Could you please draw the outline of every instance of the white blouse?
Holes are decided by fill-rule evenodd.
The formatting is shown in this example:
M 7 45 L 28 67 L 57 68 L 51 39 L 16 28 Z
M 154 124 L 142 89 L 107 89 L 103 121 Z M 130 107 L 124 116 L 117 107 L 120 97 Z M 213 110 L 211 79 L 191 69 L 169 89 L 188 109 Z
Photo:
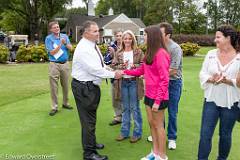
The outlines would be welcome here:
M 127 60 L 128 62 L 128 64 L 127 69 L 131 69 L 130 68 L 133 63 L 133 51 L 127 51 L 129 52 L 124 51 L 123 54 L 123 58 L 124 64 Z M 123 75 L 123 78 L 130 78 L 135 76 Z
M 227 64 L 223 66 L 222 65 L 219 60 L 217 56 L 218 51 L 219 50 L 216 49 L 209 51 L 205 58 L 199 75 L 200 79 L 201 88 L 204 90 L 204 98 L 205 96 L 207 102 L 215 102 L 217 106 L 231 108 L 236 101 L 237 103 L 240 99 L 240 90 L 236 85 L 236 80 L 237 74 L 240 70 L 240 54 L 237 54 L 235 58 Z M 233 86 L 222 83 L 216 85 L 212 83 L 207 83 L 207 80 L 215 73 L 221 74 L 219 73 L 221 73 L 226 76 L 227 79 L 231 79 L 233 83 Z

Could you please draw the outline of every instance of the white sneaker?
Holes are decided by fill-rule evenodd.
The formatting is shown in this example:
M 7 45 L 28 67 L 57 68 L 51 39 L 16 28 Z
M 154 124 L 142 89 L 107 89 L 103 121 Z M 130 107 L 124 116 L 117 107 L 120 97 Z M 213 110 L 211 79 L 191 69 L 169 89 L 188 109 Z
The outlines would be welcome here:
M 168 158 L 165 154 L 165 158 L 161 158 L 159 155 L 155 157 L 155 160 L 168 160 Z
M 141 160 L 155 160 L 155 157 L 153 152 L 151 150 L 151 154 L 150 152 L 146 157 L 141 158 Z
M 174 140 L 168 140 L 168 149 L 173 150 L 177 149 L 176 148 L 176 141 Z
M 152 142 L 153 140 L 152 141 L 152 136 L 148 136 L 147 140 L 148 142 Z

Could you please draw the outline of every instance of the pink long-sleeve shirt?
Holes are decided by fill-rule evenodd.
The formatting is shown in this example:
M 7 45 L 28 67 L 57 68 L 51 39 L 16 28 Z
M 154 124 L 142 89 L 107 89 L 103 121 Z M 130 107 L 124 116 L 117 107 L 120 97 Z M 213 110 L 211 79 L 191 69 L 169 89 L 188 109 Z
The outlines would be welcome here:
M 159 105 L 160 104 L 162 100 L 168 100 L 169 98 L 168 88 L 169 82 L 169 74 L 170 60 L 170 56 L 168 52 L 164 49 L 160 48 L 157 52 L 154 57 L 153 62 L 151 65 L 147 65 L 145 61 L 140 67 L 132 70 L 124 70 L 124 74 L 135 76 L 139 76 L 143 75 L 145 80 L 145 95 L 150 98 L 155 100 L 155 102 L 154 103 Z

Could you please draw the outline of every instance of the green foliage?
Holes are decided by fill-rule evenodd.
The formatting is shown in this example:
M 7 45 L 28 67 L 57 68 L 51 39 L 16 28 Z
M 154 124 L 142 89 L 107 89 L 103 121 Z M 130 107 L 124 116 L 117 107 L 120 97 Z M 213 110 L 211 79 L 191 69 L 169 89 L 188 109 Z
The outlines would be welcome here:
M 130 0 L 132 1 L 126 0 L 100 0 L 95 10 L 97 15 L 102 14 L 107 15 L 110 7 L 113 9 L 114 13 L 114 14 L 118 14 L 123 13 L 132 18 L 139 18 L 143 19 L 143 17 L 147 8 L 147 4 L 148 0 Z
M 146 44 L 142 44 L 138 46 L 143 52 L 145 55 L 147 48 Z
M 101 15 L 99 14 L 107 15 L 108 13 L 108 11 L 111 6 L 109 5 L 111 4 L 106 1 L 108 0 L 100 0 L 98 3 L 97 7 L 95 9 L 96 15 Z
M 106 44 L 105 44 L 98 45 L 99 48 L 103 56 L 105 55 L 108 49 L 108 46 Z
M 194 56 L 200 48 L 201 47 L 197 44 L 188 42 L 187 43 L 183 43 L 180 45 L 182 49 L 183 53 L 183 56 Z
M 72 46 L 72 50 L 69 51 L 69 60 L 71 61 L 73 57 L 74 52 L 76 48 L 77 44 L 73 44 Z
M 31 45 L 27 46 L 27 47 L 23 45 L 21 45 L 18 50 L 17 52 L 17 56 L 16 58 L 18 62 L 43 62 L 48 60 L 48 56 L 46 51 L 44 45 L 35 46 Z
M 32 46 L 31 51 L 32 57 L 32 61 L 35 62 L 43 62 L 48 60 L 48 56 L 46 52 L 45 47 L 44 45 L 41 45 L 37 46 Z
M 3 45 L 0 45 L 0 63 L 6 63 L 8 56 L 9 52 L 8 48 Z
M 172 2 L 174 1 L 158 0 L 149 0 L 148 7 L 148 8 L 144 17 L 144 21 L 146 25 L 157 24 L 157 23 L 165 21 L 172 22 L 173 18 L 173 7 Z
M 0 24 L 3 29 L 7 31 L 15 31 L 17 33 L 22 33 L 24 32 L 27 25 L 26 25 L 27 23 L 22 16 L 17 13 L 13 11 L 6 11 L 1 14 L 1 18 L 2 16 L 3 18 L 4 19 L 0 20 Z
M 62 11 L 65 6 L 65 4 L 69 4 L 73 1 L 71 0 L 53 0 L 55 1 L 49 0 L 10 0 L 12 1 L 6 0 L 0 0 L 0 10 L 3 10 L 3 13 L 7 11 L 8 15 L 3 15 L 3 20 L 6 19 L 5 21 L 9 21 L 8 17 L 12 19 L 11 15 L 9 16 L 8 16 L 10 11 L 11 14 L 17 14 L 13 16 L 14 20 L 10 20 L 14 23 L 13 24 L 9 23 L 7 23 L 4 27 L 5 30 L 10 27 L 14 27 L 15 28 L 10 30 L 13 30 L 18 31 L 22 34 L 26 34 L 30 35 L 30 39 L 33 39 L 35 33 L 41 34 L 42 30 L 47 28 L 46 27 L 49 21 L 53 18 L 55 14 Z M 22 28 L 20 32 L 18 27 Z M 3 23 L 4 25 L 4 22 L 2 22 L 1 27 Z M 16 18 L 19 17 L 19 19 Z
M 175 5 L 177 6 L 175 12 L 174 10 L 174 14 L 176 14 L 176 19 L 177 23 L 174 23 L 176 32 L 180 34 L 180 33 L 191 34 L 204 34 L 206 29 L 206 17 L 198 8 L 193 2 L 193 0 L 190 0 L 190 2 L 179 0 L 182 2 Z

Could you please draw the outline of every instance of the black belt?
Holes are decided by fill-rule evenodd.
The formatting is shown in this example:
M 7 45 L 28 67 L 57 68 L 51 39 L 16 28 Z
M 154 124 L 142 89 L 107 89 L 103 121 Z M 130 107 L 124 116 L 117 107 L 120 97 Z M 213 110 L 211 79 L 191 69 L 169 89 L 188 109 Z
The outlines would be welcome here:
M 64 64 L 68 61 L 62 62 L 54 61 L 50 61 L 54 63 Z
M 135 81 L 136 79 L 136 77 L 131 77 L 129 78 L 122 78 L 122 80 L 129 81 Z
M 74 78 L 73 77 L 73 81 L 74 81 L 78 83 L 86 85 L 93 84 L 93 81 L 80 81 Z

